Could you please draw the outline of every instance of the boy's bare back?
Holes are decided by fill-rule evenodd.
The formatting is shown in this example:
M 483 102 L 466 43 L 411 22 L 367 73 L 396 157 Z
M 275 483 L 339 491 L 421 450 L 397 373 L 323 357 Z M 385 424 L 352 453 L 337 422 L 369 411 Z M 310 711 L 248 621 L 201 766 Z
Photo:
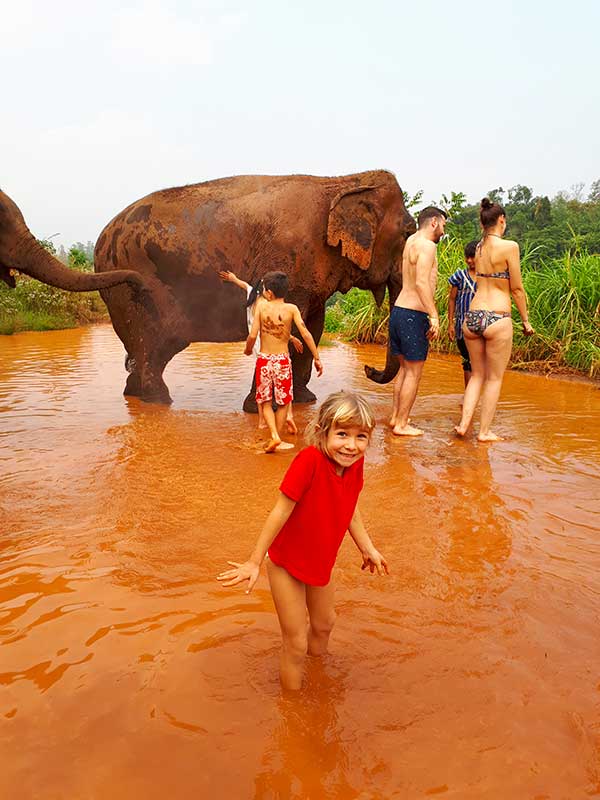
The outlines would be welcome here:
M 262 304 L 258 311 L 260 326 L 261 352 L 265 354 L 279 354 L 288 352 L 288 344 L 290 339 L 292 324 L 300 314 L 296 305 L 289 303 L 273 301 Z

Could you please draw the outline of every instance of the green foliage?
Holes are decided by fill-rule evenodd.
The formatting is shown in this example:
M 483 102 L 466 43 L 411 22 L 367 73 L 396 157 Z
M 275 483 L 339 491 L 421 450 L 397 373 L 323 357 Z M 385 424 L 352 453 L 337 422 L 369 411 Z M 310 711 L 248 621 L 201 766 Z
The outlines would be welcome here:
M 0 333 L 11 333 L 26 330 L 43 330 L 69 328 L 102 320 L 107 318 L 106 308 L 97 292 L 72 293 L 43 284 L 26 276 L 18 275 L 16 279 L 16 288 L 11 289 L 0 282 Z
M 528 296 L 529 318 L 536 332 L 533 337 L 524 337 L 516 313 L 513 353 L 513 366 L 533 366 L 547 370 L 558 370 L 570 367 L 595 378 L 600 377 L 600 255 L 591 255 L 586 252 L 566 253 L 560 258 L 544 259 L 539 247 L 527 245 L 523 252 L 521 261 L 524 287 Z M 366 342 L 386 342 L 389 317 L 387 297 L 381 309 L 377 308 L 370 292 L 353 289 L 347 295 L 339 297 L 326 312 L 325 329 L 351 341 Z M 440 317 L 441 338 L 432 344 L 432 349 L 439 352 L 455 352 L 455 346 L 447 339 L 448 325 L 447 314 L 448 278 L 453 272 L 464 267 L 463 241 L 458 235 L 450 234 L 438 246 L 439 273 L 436 302 Z
M 326 309 L 325 320 L 325 330 L 330 333 L 338 333 L 348 340 L 358 342 L 385 342 L 387 337 L 387 327 L 389 316 L 389 305 L 387 294 L 382 306 L 378 308 L 371 292 L 353 288 L 346 295 L 338 294 L 336 301 Z

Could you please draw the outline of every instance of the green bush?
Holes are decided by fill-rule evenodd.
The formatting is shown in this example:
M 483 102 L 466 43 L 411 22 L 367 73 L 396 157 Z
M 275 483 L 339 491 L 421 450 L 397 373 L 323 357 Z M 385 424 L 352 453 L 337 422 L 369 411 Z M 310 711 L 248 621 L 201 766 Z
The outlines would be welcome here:
M 528 297 L 529 318 L 536 332 L 531 338 L 523 335 L 518 314 L 514 313 L 515 329 L 513 352 L 513 366 L 533 366 L 551 371 L 569 367 L 595 378 L 600 376 L 600 255 L 591 255 L 586 252 L 566 252 L 560 257 L 548 259 L 541 257 L 539 247 L 525 248 L 522 258 L 523 283 Z M 326 310 L 325 331 L 338 334 L 349 341 L 366 342 L 386 342 L 389 313 L 388 298 L 378 310 L 370 292 L 353 289 Z M 438 249 L 439 272 L 436 302 L 440 316 L 441 337 L 431 345 L 438 352 L 454 351 L 455 347 L 447 338 L 448 324 L 447 318 L 448 278 L 455 270 L 464 268 L 463 243 L 456 235 L 443 240 Z

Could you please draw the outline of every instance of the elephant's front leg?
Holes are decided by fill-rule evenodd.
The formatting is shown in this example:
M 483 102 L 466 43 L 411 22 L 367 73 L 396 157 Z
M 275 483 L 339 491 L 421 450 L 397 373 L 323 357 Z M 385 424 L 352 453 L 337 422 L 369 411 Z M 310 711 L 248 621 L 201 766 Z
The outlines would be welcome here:
M 303 403 L 312 403 L 316 401 L 316 396 L 307 386 L 312 374 L 313 357 L 305 343 L 303 354 L 299 354 L 294 351 L 292 354 L 293 376 L 294 396 L 294 402 Z M 305 319 L 306 325 L 313 337 L 317 346 L 323 332 L 325 313 L 325 307 L 323 303 L 311 310 Z

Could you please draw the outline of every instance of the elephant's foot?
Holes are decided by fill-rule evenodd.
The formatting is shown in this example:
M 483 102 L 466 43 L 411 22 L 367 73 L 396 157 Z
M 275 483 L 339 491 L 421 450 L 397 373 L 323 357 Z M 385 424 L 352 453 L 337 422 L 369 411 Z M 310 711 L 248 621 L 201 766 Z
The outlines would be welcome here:
M 145 386 L 140 396 L 140 399 L 148 403 L 156 403 L 169 405 L 173 402 L 166 384 L 163 381 L 162 385 Z
M 309 389 L 305 386 L 294 386 L 294 396 L 293 400 L 294 404 L 299 403 L 315 403 L 317 398 L 315 394 Z
M 129 373 L 127 378 L 125 387 L 123 393 L 126 396 L 140 397 L 142 393 L 142 388 L 141 381 L 139 373 L 134 371 Z
M 132 372 L 128 376 L 123 394 L 126 396 L 138 397 L 145 402 L 151 403 L 170 404 L 173 402 L 166 384 L 162 381 L 158 384 L 149 385 L 143 386 L 138 372 Z

